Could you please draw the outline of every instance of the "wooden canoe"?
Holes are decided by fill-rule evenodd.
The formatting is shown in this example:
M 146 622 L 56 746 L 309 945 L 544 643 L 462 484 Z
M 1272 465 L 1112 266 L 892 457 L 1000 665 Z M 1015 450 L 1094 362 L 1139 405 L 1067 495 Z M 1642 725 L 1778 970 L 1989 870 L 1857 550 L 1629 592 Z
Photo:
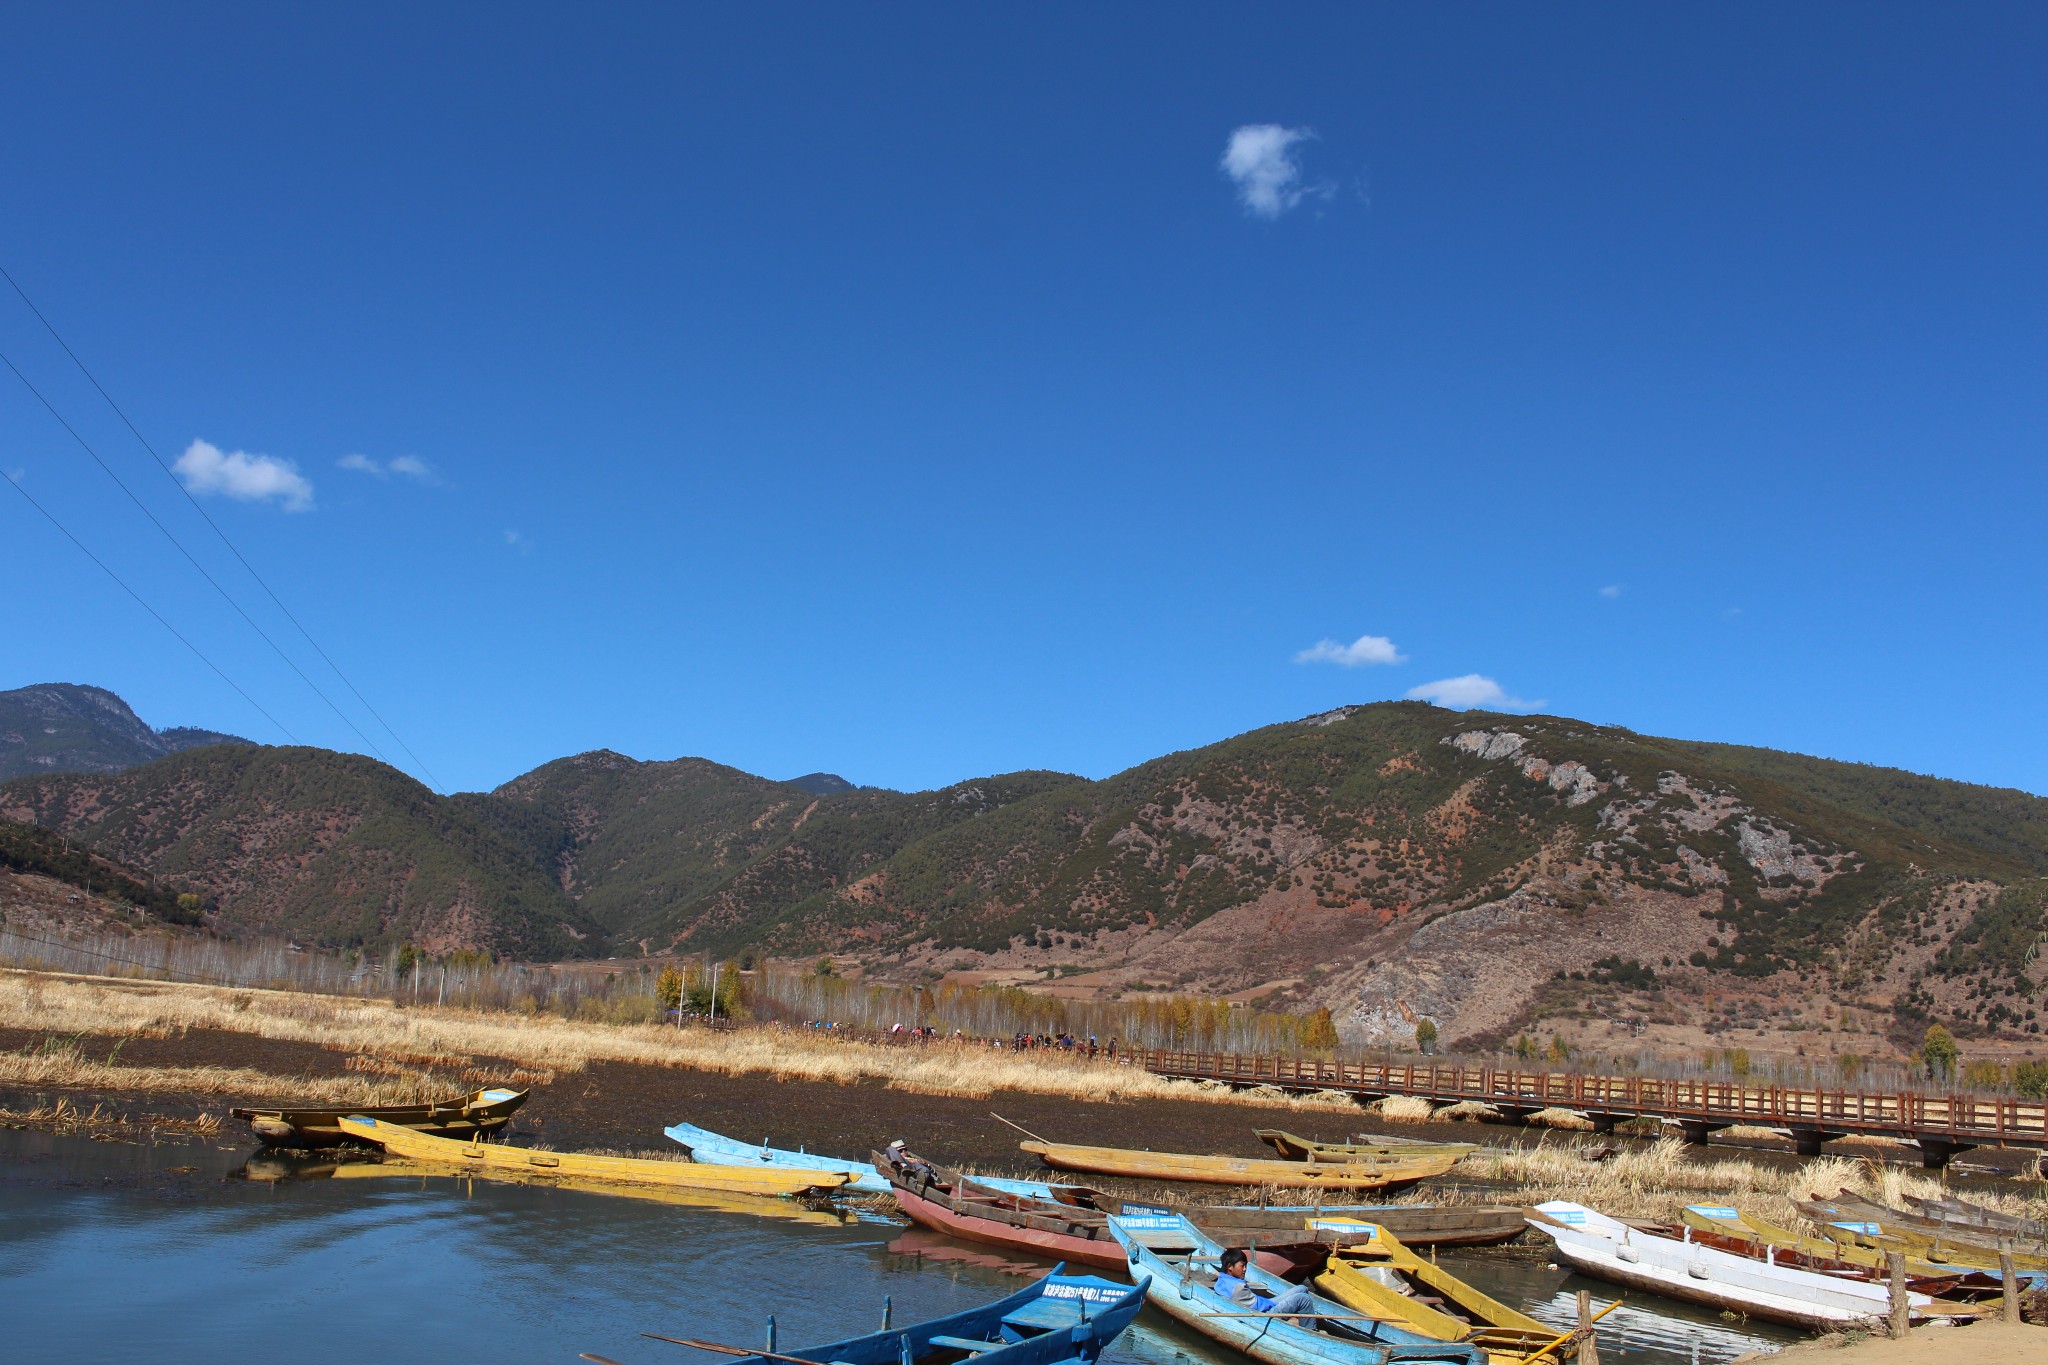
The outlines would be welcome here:
M 1461 1157 L 1477 1150 L 1480 1144 L 1376 1139 L 1364 1142 L 1343 1143 L 1321 1142 L 1283 1130 L 1254 1129 L 1254 1136 L 1275 1149 L 1283 1159 L 1294 1161 L 1337 1163 L 1358 1160 L 1386 1160 L 1456 1154 Z
M 1889 1277 L 1886 1253 L 1844 1242 L 1802 1235 L 1726 1205 L 1690 1205 L 1681 1210 L 1681 1222 L 1691 1230 L 1691 1240 L 1777 1265 L 1786 1265 L 1841 1277 L 1875 1280 Z M 1998 1288 L 1998 1279 L 1961 1267 L 1937 1264 L 1916 1256 L 1907 1256 L 1904 1267 L 1912 1288 L 1935 1296 L 1949 1295 L 1960 1288 L 1980 1291 Z
M 773 1318 L 769 1320 L 766 1350 L 753 1354 L 719 1344 L 677 1340 L 677 1344 L 711 1350 L 733 1358 L 729 1365 L 805 1365 L 825 1361 L 835 1365 L 1055 1365 L 1092 1365 L 1138 1314 L 1146 1299 L 1144 1282 L 1132 1287 L 1092 1276 L 1070 1276 L 1057 1271 L 998 1301 L 921 1323 L 890 1329 L 885 1306 L 882 1331 L 853 1339 L 776 1354 Z
M 1124 1268 L 1124 1250 L 1107 1229 L 1107 1213 L 1092 1205 L 1067 1203 L 1030 1193 L 1017 1193 L 904 1153 L 900 1158 L 877 1152 L 874 1164 L 889 1182 L 901 1210 L 916 1223 L 963 1239 L 1118 1270 Z M 1292 1234 L 1296 1245 L 1270 1246 L 1285 1237 L 1251 1237 L 1259 1267 L 1275 1274 L 1303 1273 L 1320 1266 L 1327 1249 L 1295 1229 Z
M 1300 1321 L 1253 1311 L 1216 1291 L 1216 1267 L 1223 1248 L 1178 1215 L 1131 1215 L 1112 1218 L 1110 1228 L 1127 1249 L 1130 1275 L 1147 1277 L 1149 1301 L 1168 1316 L 1264 1365 L 1387 1365 L 1425 1361 L 1448 1365 L 1488 1365 L 1484 1352 L 1475 1345 L 1440 1341 L 1327 1299 L 1313 1300 L 1312 1316 Z M 1292 1287 L 1249 1267 L 1245 1281 L 1257 1293 L 1274 1298 Z
M 498 1168 L 481 1173 L 465 1165 L 386 1157 L 345 1163 L 305 1163 L 301 1169 L 260 1167 L 256 1156 L 241 1171 L 244 1179 L 264 1181 L 296 1180 L 487 1179 L 495 1183 L 530 1185 L 608 1198 L 620 1198 L 710 1212 L 728 1213 L 822 1226 L 844 1226 L 849 1217 L 828 1202 L 805 1202 L 779 1197 L 595 1180 Z
M 711 1166 L 694 1163 L 535 1150 L 473 1140 L 467 1143 L 429 1136 L 402 1126 L 386 1124 L 367 1117 L 351 1116 L 339 1120 L 343 1131 L 406 1158 L 461 1166 L 482 1175 L 502 1169 L 534 1176 L 558 1175 L 593 1180 L 761 1195 L 782 1196 L 835 1190 L 848 1182 L 845 1172 L 797 1171 Z
M 1514 1241 L 1528 1231 L 1522 1207 L 1483 1205 L 1418 1205 L 1319 1203 L 1291 1205 L 1199 1205 L 1176 1208 L 1223 1245 L 1275 1246 L 1281 1235 L 1302 1235 L 1306 1220 L 1317 1218 L 1356 1218 L 1374 1222 L 1394 1233 L 1408 1246 L 1446 1247 L 1496 1245 Z M 1087 1186 L 979 1176 L 977 1182 L 1006 1192 L 1030 1195 L 1112 1214 L 1150 1208 Z M 1323 1249 L 1338 1242 L 1336 1233 L 1306 1231 Z
M 502 1130 L 528 1097 L 529 1091 L 489 1087 L 447 1100 L 414 1105 L 319 1109 L 231 1108 L 230 1116 L 246 1121 L 265 1145 L 289 1147 L 322 1147 L 348 1144 L 356 1141 L 340 1128 L 340 1119 L 351 1116 L 375 1117 L 380 1123 L 410 1128 L 436 1137 L 465 1139 Z
M 678 1123 L 663 1129 L 665 1135 L 687 1149 L 694 1161 L 711 1165 L 811 1170 L 833 1170 L 847 1172 L 849 1179 L 846 1189 L 850 1192 L 885 1194 L 889 1192 L 890 1185 L 870 1163 L 822 1156 L 798 1150 L 776 1149 L 764 1143 L 758 1146 L 746 1144 L 688 1123 Z
M 1978 1230 L 1966 1231 L 1899 1211 L 1845 1191 L 1830 1199 L 1795 1203 L 1801 1214 L 1813 1222 L 1824 1239 L 1883 1252 L 1896 1251 L 1946 1265 L 1996 1272 L 1999 1266 L 1998 1236 Z M 2018 1270 L 2048 1273 L 2048 1255 L 2017 1250 L 2012 1254 Z
M 1430 1261 L 1422 1259 L 1383 1228 L 1366 1221 L 1314 1220 L 1312 1226 L 1340 1231 L 1349 1239 L 1330 1255 L 1326 1268 L 1312 1283 L 1319 1292 L 1342 1304 L 1433 1339 L 1479 1345 L 1495 1365 L 1513 1365 L 1556 1345 L 1558 1331 L 1488 1296 Z
M 1773 1265 L 1691 1241 L 1689 1229 L 1679 1229 L 1677 1236 L 1633 1226 L 1569 1201 L 1551 1201 L 1530 1210 L 1531 1225 L 1552 1238 L 1560 1261 L 1589 1276 L 1671 1298 L 1815 1331 L 1839 1327 L 1860 1327 L 1884 1321 L 1889 1309 L 1888 1287 L 1861 1280 L 1839 1278 L 1793 1267 Z M 1910 1309 L 1914 1321 L 1968 1319 L 1977 1310 L 1908 1290 Z
M 1033 1141 L 1022 1142 L 1019 1147 L 1053 1168 L 1146 1179 L 1243 1186 L 1269 1185 L 1296 1188 L 1392 1190 L 1447 1172 L 1458 1158 L 1441 1156 L 1376 1162 L 1366 1161 L 1332 1164 L 1156 1152 Z
M 1991 1239 L 2006 1238 L 2036 1242 L 2048 1241 L 2048 1221 L 2009 1214 L 1954 1197 L 1934 1198 L 1906 1195 L 1905 1199 L 1912 1211 L 1927 1222 L 1958 1231 L 1988 1234 Z

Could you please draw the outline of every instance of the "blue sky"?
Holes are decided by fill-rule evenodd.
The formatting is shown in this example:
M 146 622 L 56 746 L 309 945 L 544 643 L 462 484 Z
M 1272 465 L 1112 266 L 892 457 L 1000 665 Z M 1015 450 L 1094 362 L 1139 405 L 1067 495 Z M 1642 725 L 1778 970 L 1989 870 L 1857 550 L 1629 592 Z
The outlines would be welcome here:
M 1099 774 L 1274 721 L 1442 685 L 1668 734 L 1770 745 L 2048 792 L 2043 706 L 2048 399 L 2048 13 L 2035 6 L 1201 6 L 9 6 L 0 17 L 0 259 L 444 789 L 487 788 L 552 757 L 595 747 L 912 788 L 1029 766 Z M 0 686 L 66 679 L 114 687 L 151 720 L 284 738 L 5 488 L 0 533 L 13 582 Z M 14 379 L 0 370 L 0 462 L 304 742 L 363 745 L 219 600 Z M 4 286 L 0 347 L 392 757 L 404 756 L 322 668 Z

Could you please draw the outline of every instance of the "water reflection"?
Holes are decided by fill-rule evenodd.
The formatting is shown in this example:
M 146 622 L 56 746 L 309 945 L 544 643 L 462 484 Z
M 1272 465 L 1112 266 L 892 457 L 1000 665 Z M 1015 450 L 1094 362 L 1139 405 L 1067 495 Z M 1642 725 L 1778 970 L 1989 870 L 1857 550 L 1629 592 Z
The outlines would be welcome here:
M 235 1354 L 301 1350 L 398 1360 L 484 1351 L 509 1362 L 573 1362 L 583 1350 L 642 1365 L 662 1360 L 639 1331 L 756 1344 L 772 1311 L 785 1349 L 873 1330 L 886 1295 L 899 1322 L 939 1315 L 1009 1292 L 1043 1265 L 931 1234 L 775 1201 L 666 1192 L 648 1199 L 546 1184 L 492 1183 L 399 1163 L 258 1157 L 199 1146 L 142 1147 L 0 1132 L 0 1288 L 9 1358 L 63 1360 L 147 1358 L 155 1365 L 212 1365 Z M 1711 1365 L 1788 1338 L 1772 1329 L 1744 1330 L 1660 1301 L 1654 1310 L 1627 1305 L 1602 1324 L 1602 1359 L 1645 1365 Z M 1569 1326 L 1578 1281 L 1535 1260 L 1445 1252 L 1445 1266 L 1547 1321 Z M 1243 1365 L 1150 1313 L 1105 1356 L 1106 1365 Z

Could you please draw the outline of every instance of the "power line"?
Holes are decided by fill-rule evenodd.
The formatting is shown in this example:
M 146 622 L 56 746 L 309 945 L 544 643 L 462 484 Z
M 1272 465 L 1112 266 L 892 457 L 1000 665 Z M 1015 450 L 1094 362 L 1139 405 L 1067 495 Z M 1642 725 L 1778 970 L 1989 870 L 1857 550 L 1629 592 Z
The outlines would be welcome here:
M 379 713 L 236 546 L 106 390 L 5 267 L 0 264 L 0 277 L 4 277 L 15 292 L 173 484 L 260 587 L 364 708 L 408 756 L 437 792 L 443 786 L 394 728 Z
M 82 552 L 189 650 L 198 657 L 238 694 L 295 744 L 300 742 L 289 728 L 270 713 L 151 605 L 23 487 L 11 472 L 6 477 L 11 486 Z
M 0 363 L 4 363 L 79 445 L 210 585 L 270 647 L 335 713 L 381 759 L 388 763 L 389 759 L 241 606 L 105 461 L 96 451 L 4 353 L 0 353 Z

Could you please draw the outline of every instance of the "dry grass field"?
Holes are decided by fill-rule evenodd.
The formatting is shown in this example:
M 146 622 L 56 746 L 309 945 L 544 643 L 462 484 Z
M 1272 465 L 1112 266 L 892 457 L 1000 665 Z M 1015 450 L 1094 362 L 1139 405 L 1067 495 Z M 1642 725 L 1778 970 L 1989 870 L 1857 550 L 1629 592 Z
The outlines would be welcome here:
M 1064 1096 L 1083 1101 L 1175 1099 L 1311 1112 L 1354 1112 L 1350 1099 L 1338 1093 L 1296 1098 L 1267 1087 L 1240 1092 L 1219 1084 L 1162 1079 L 1137 1068 L 1049 1052 L 1023 1054 L 944 1042 L 907 1046 L 848 1041 L 798 1030 L 751 1028 L 727 1032 L 568 1020 L 547 1014 L 485 1013 L 428 1007 L 402 1007 L 380 1000 L 0 970 L 0 1027 L 68 1038 L 170 1037 L 189 1029 L 219 1030 L 362 1053 L 367 1071 L 383 1070 L 382 1081 L 365 1076 L 357 1093 L 336 1094 L 328 1080 L 133 1066 L 91 1060 L 84 1048 L 39 1047 L 0 1055 L 0 1084 L 64 1085 L 108 1091 L 162 1089 L 364 1103 L 393 1094 L 407 1079 L 405 1064 L 477 1069 L 479 1075 L 507 1079 L 506 1067 L 537 1074 L 574 1072 L 599 1061 L 848 1084 L 874 1079 L 908 1093 L 976 1097 L 1007 1091 Z

